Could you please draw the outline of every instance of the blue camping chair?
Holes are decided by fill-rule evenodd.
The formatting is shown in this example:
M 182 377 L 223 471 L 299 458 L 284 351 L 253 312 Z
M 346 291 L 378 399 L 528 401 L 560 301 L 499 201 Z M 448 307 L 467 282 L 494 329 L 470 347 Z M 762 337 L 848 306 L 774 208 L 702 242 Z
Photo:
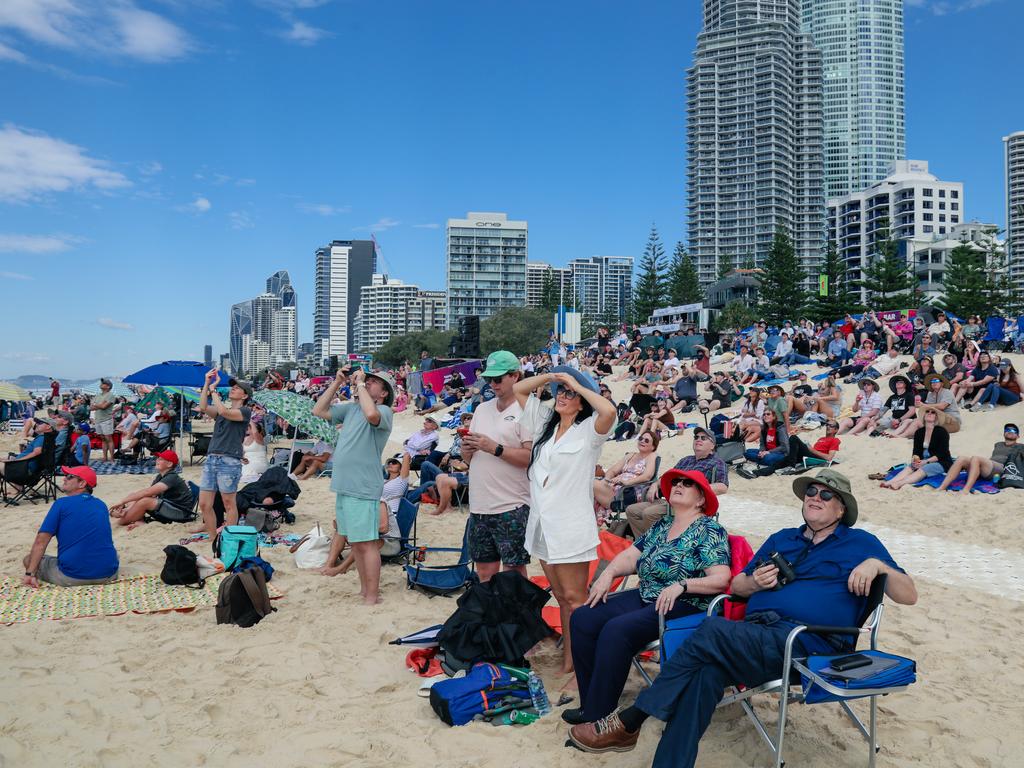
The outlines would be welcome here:
M 1014 334 L 1015 338 L 1015 348 L 1019 351 L 1024 351 L 1024 314 L 1016 319 L 1016 330 Z
M 396 512 L 396 516 L 399 532 L 400 550 L 397 554 L 388 556 L 382 555 L 382 561 L 390 563 L 408 563 L 411 555 L 417 550 L 417 528 L 418 506 L 407 499 L 402 497 Z
M 458 562 L 445 565 L 428 565 L 422 561 L 405 566 L 408 589 L 418 588 L 432 597 L 438 595 L 448 596 L 467 587 L 477 579 L 472 560 L 469 553 L 469 533 L 470 519 L 467 519 L 461 549 L 451 548 L 425 548 L 427 557 L 434 553 L 459 553 Z
M 792 704 L 838 703 L 869 744 L 869 767 L 873 768 L 880 747 L 877 742 L 877 697 L 906 690 L 916 679 L 916 663 L 912 660 L 877 651 L 877 639 L 883 608 L 885 576 L 877 576 L 873 582 L 859 627 L 835 627 L 797 626 L 788 634 L 781 678 L 752 688 L 741 688 L 723 697 L 717 707 L 739 704 L 774 754 L 774 767 L 779 768 L 783 765 L 783 745 L 788 706 Z M 824 635 L 853 637 L 853 644 L 862 633 L 870 635 L 870 648 L 860 652 L 872 660 L 871 666 L 863 668 L 860 679 L 843 680 L 834 676 L 830 667 L 832 661 L 848 654 L 821 656 L 795 657 L 792 646 L 803 632 Z M 763 722 L 753 709 L 751 698 L 763 694 L 779 696 L 779 717 L 774 740 Z M 847 703 L 856 698 L 870 698 L 869 725 L 864 724 Z M 726 599 L 735 599 L 725 595 L 715 598 L 708 611 L 713 611 Z
M 773 334 L 768 336 L 764 345 L 766 354 L 771 358 L 774 354 L 776 349 L 781 340 L 781 335 Z
M 997 316 L 991 316 L 986 319 L 987 332 L 982 341 L 986 349 L 993 351 L 1002 351 L 1005 343 L 1005 322 L 1004 318 Z

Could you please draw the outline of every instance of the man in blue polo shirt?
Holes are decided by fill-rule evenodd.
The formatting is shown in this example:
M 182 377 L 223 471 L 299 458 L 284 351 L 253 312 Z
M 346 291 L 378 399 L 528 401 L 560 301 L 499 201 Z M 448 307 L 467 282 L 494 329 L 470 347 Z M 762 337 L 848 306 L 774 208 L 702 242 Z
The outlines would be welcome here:
M 88 467 L 65 467 L 62 488 L 66 496 L 54 502 L 41 525 L 30 552 L 23 560 L 25 571 L 22 582 L 25 586 L 38 587 L 41 581 L 61 586 L 74 586 L 107 582 L 117 574 L 119 567 L 118 556 L 113 543 L 108 509 L 104 502 L 94 497 L 92 491 L 97 483 L 95 471 Z M 52 538 L 57 538 L 58 552 L 55 557 L 44 553 Z
M 859 511 L 847 477 L 831 469 L 823 469 L 814 477 L 801 476 L 793 482 L 794 493 L 803 500 L 803 526 L 773 533 L 755 555 L 746 569 L 732 580 L 732 593 L 749 599 L 744 622 L 708 617 L 665 665 L 651 687 L 641 692 L 633 706 L 595 722 L 572 726 L 568 736 L 583 751 L 626 751 L 635 746 L 642 723 L 651 715 L 667 723 L 653 762 L 653 768 L 689 768 L 695 764 L 699 742 L 727 685 L 757 686 L 778 677 L 783 665 L 787 635 L 798 624 L 853 626 L 860 620 L 874 577 L 886 574 L 886 594 L 897 603 L 913 605 L 918 596 L 912 579 L 898 566 L 878 539 L 868 532 L 853 529 Z M 796 640 L 798 654 L 843 652 L 849 648 L 838 641 L 804 633 Z M 769 561 L 771 553 L 779 552 L 791 565 L 796 578 L 781 586 L 778 568 Z

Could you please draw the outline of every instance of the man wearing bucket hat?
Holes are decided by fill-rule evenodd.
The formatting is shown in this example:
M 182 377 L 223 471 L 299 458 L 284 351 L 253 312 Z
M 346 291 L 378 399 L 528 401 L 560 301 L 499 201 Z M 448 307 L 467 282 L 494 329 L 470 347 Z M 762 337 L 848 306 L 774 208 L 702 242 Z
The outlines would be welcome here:
M 332 473 L 331 488 L 336 494 L 335 512 L 337 528 L 327 562 L 335 563 L 347 539 L 351 545 L 360 582 L 360 593 L 364 604 L 372 605 L 380 602 L 379 587 L 381 561 L 378 543 L 381 533 L 379 506 L 385 480 L 381 468 L 381 458 L 392 429 L 395 383 L 388 374 L 381 372 L 366 373 L 360 367 L 350 374 L 341 369 L 313 407 L 312 414 L 330 422 L 333 426 L 344 425 L 337 433 L 337 440 L 333 453 L 333 460 L 336 471 Z M 348 382 L 354 394 L 353 401 L 332 405 L 338 390 Z
M 73 586 L 106 583 L 116 576 L 119 568 L 118 556 L 113 543 L 110 521 L 106 504 L 91 494 L 97 483 L 96 472 L 88 467 L 66 467 L 62 468 L 63 476 L 62 490 L 66 495 L 53 503 L 42 523 L 28 555 L 23 559 L 24 573 L 21 584 L 36 588 L 43 582 L 61 586 Z M 44 554 L 52 538 L 57 538 L 58 552 L 56 556 Z
M 530 557 L 525 547 L 526 527 L 529 515 L 530 489 L 526 469 L 530 461 L 532 437 L 521 421 L 522 409 L 512 389 L 520 378 L 520 362 L 514 354 L 503 349 L 489 354 L 481 377 L 494 393 L 494 398 L 480 402 L 475 408 L 470 432 L 462 437 L 462 460 L 469 465 L 470 502 L 469 549 L 480 581 L 487 581 L 501 569 L 518 571 L 525 577 Z
M 633 705 L 593 723 L 572 726 L 569 735 L 574 744 L 585 751 L 626 751 L 636 745 L 642 723 L 651 715 L 667 723 L 653 761 L 653 768 L 690 768 L 695 764 L 699 742 L 727 685 L 740 684 L 752 687 L 777 678 L 783 665 L 787 635 L 798 624 L 851 627 L 859 620 L 875 576 L 886 575 L 886 595 L 899 604 L 912 605 L 918 600 L 915 585 L 874 535 L 855 528 L 859 507 L 847 477 L 828 467 L 813 477 L 800 476 L 793 483 L 794 492 L 802 501 L 803 526 L 782 530 L 768 537 L 745 570 L 732 579 L 732 593 L 749 599 L 743 622 L 713 616 L 707 619 L 667 662 L 652 686 L 641 692 Z M 823 636 L 805 631 L 795 640 L 795 654 L 849 652 L 850 640 L 844 636 Z M 784 560 L 793 578 L 785 578 L 776 564 Z

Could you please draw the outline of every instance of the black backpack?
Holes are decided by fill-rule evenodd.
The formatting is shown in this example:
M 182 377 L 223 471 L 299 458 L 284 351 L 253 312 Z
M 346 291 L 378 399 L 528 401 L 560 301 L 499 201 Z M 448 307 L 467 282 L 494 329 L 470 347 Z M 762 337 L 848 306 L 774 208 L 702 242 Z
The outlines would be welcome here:
M 1019 489 L 1024 488 L 1024 452 L 1019 448 L 1014 448 L 1007 458 L 999 484 L 999 488 L 1012 488 Z
M 241 627 L 251 627 L 276 610 L 271 604 L 264 573 L 260 568 L 250 568 L 239 572 L 228 574 L 220 583 L 215 611 L 218 624 L 235 624 Z
M 192 551 L 181 545 L 169 545 L 164 548 L 166 559 L 161 573 L 161 580 L 166 584 L 171 585 L 198 586 L 193 588 L 203 588 L 206 580 L 200 578 L 197 562 L 197 555 Z

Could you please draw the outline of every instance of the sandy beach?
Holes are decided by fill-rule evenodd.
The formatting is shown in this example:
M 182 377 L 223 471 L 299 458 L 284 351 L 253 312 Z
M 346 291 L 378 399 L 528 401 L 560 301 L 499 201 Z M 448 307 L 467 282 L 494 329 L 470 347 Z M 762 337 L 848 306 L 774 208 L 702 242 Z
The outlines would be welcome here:
M 35 622 L 0 627 L 5 659 L 0 676 L 0 766 L 397 766 L 642 766 L 650 763 L 662 726 L 645 727 L 637 749 L 628 755 L 589 756 L 564 747 L 566 725 L 555 715 L 523 729 L 478 724 L 452 729 L 441 723 L 417 692 L 420 679 L 404 668 L 405 649 L 387 645 L 390 639 L 447 619 L 456 601 L 407 591 L 401 567 L 383 566 L 383 604 L 369 608 L 358 605 L 356 573 L 330 578 L 298 570 L 285 546 L 261 552 L 276 569 L 274 582 L 285 594 L 276 612 L 255 628 L 217 627 L 213 610 Z M 917 581 L 921 599 L 915 607 L 887 605 L 881 646 L 919 661 L 919 682 L 907 692 L 881 701 L 879 766 L 1013 766 L 1021 763 L 1024 669 L 1019 658 L 1019 629 L 1024 613 L 1019 566 L 1024 562 L 1022 492 L 964 496 L 925 489 L 884 490 L 865 476 L 910 458 L 911 441 L 857 436 L 842 438 L 841 469 L 851 477 L 860 504 L 860 524 L 876 532 Z M 795 708 L 787 736 L 787 764 L 794 766 L 859 766 L 866 763 L 866 745 L 835 705 Z M 800 523 L 799 505 L 784 475 L 749 482 L 733 474 L 720 519 L 730 532 L 746 534 L 755 549 L 771 529 Z M 699 765 L 720 768 L 767 765 L 771 754 L 738 708 L 718 713 L 702 743 Z M 185 536 L 185 527 L 150 524 L 133 531 L 114 531 L 123 573 L 156 573 L 163 563 L 163 547 Z M 16 579 L 47 506 L 23 505 L 2 510 L 7 532 L 0 547 L 0 565 L 6 578 Z M 1024 422 L 1024 404 L 985 413 L 964 413 L 964 429 L 950 440 L 954 455 L 989 454 L 1006 421 Z M 326 479 L 305 482 L 295 511 L 299 522 L 284 531 L 304 534 L 317 520 L 329 528 L 335 503 Z M 454 510 L 439 518 L 420 515 L 420 542 L 434 546 L 459 546 L 466 515 Z M 530 657 L 555 700 L 563 687 L 572 695 L 571 681 L 557 673 L 557 650 L 546 641 Z M 151 479 L 142 475 L 101 476 L 97 495 L 109 503 Z M 661 442 L 662 467 L 691 452 L 690 430 Z M 408 411 L 396 416 L 390 451 L 419 426 L 420 419 Z M 611 442 L 603 449 L 602 460 L 607 467 L 636 444 Z M 643 683 L 634 673 L 624 695 L 628 700 Z M 628 381 L 612 384 L 618 399 L 628 398 Z M 185 478 L 198 480 L 199 468 L 184 467 Z M 844 385 L 845 402 L 851 403 L 857 388 Z M 10 450 L 14 441 L 5 437 L 0 448 Z M 208 554 L 208 543 L 190 545 Z

